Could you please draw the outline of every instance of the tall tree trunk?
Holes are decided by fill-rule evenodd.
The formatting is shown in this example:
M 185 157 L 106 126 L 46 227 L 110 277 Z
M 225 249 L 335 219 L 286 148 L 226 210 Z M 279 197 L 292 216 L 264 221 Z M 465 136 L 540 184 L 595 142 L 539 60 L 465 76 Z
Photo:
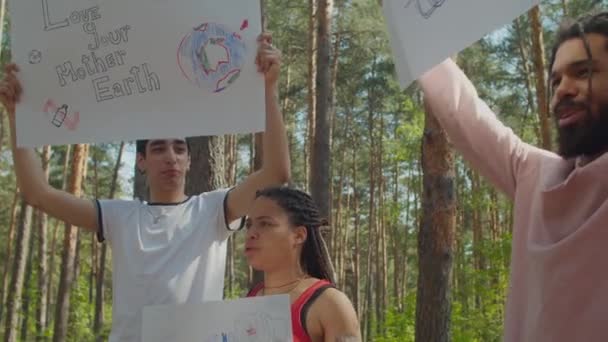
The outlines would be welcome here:
M 254 170 L 258 170 L 262 167 L 263 155 L 263 134 L 261 133 L 258 133 L 254 134 L 254 147 L 255 155 L 253 161 L 253 168 Z
M 488 214 L 490 222 L 489 226 L 491 234 L 491 238 L 492 242 L 497 242 L 499 238 L 500 234 L 499 227 L 499 218 L 498 199 L 496 191 L 493 187 L 492 189 L 488 189 L 490 202 L 489 208 L 489 212 Z
M 522 18 L 517 18 L 514 22 L 514 26 L 517 42 L 520 59 L 519 61 L 521 70 L 519 71 L 525 76 L 526 80 L 526 93 L 530 111 L 536 111 L 535 101 L 533 89 L 534 85 L 531 68 L 529 64 L 528 42 L 523 31 L 523 22 Z M 540 134 L 540 127 L 539 129 L 539 136 Z
M 469 215 L 470 211 L 468 205 L 470 194 L 468 183 L 466 180 L 465 170 L 466 168 L 459 160 L 456 164 L 456 184 L 457 197 L 460 201 L 460 204 L 457 216 L 457 227 L 461 227 L 460 234 L 456 234 L 454 243 L 455 255 L 454 270 L 452 273 L 452 283 L 453 299 L 462 303 L 462 311 L 465 316 L 468 312 L 468 301 L 467 294 L 465 290 L 465 285 L 467 276 L 464 270 L 466 269 L 465 262 L 466 258 L 463 247 L 465 243 L 463 235 L 465 235 L 469 225 L 466 219 Z
M 0 110 L 0 154 L 2 154 L 4 145 L 5 125 L 5 120 L 4 122 L 5 117 L 5 113 L 4 110 Z M 3 21 L 0 21 L 0 23 L 3 23 Z M 1 55 L 1 51 L 0 53 Z
M 317 33 L 317 37 L 318 51 L 317 55 L 316 102 L 316 117 L 311 169 L 311 175 L 315 175 L 311 179 L 311 194 L 315 201 L 319 207 L 321 215 L 329 219 L 331 211 L 330 192 L 330 158 L 329 154 L 330 144 L 330 107 L 331 95 L 330 91 L 331 85 L 331 72 L 330 67 L 331 45 L 331 26 L 332 18 L 333 0 L 318 0 Z
M 359 204 L 360 202 L 359 197 L 359 193 L 357 190 L 357 152 L 354 146 L 352 150 L 353 170 L 353 185 L 354 211 L 355 249 L 353 254 L 354 272 L 354 283 L 355 281 L 352 298 L 353 304 L 357 312 L 359 321 L 361 321 L 362 317 L 360 295 L 361 274 L 360 273 L 360 259 L 361 247 L 360 234 L 361 226 L 360 221 Z
M 419 171 L 412 182 L 413 186 L 412 185 L 414 197 L 413 199 L 414 209 L 413 207 L 414 218 L 412 226 L 419 230 L 422 219 L 422 207 L 420 198 L 422 195 L 423 190 L 422 185 L 423 182 L 422 179 L 423 178 L 420 165 L 422 163 L 417 163 Z M 403 293 L 406 293 L 406 288 L 402 288 Z M 406 282 L 404 282 L 404 287 L 406 286 Z
M 375 279 L 374 275 L 375 269 L 373 259 L 374 245 L 376 236 L 374 227 L 375 225 L 370 218 L 369 231 L 366 268 L 367 279 L 366 284 L 365 291 L 363 315 L 362 321 L 365 325 L 363 335 L 364 335 L 363 340 L 366 341 L 370 340 L 374 336 L 372 322 L 375 318 L 373 314 L 375 310 L 373 310 L 374 304 L 373 292 Z
M 54 220 L 54 226 L 49 225 L 51 228 L 50 235 L 51 233 L 51 241 L 49 251 L 49 269 L 47 285 L 47 296 L 48 300 L 46 317 L 47 315 L 47 325 L 50 323 L 52 315 L 52 310 L 54 307 L 56 299 L 52 294 L 54 293 L 54 285 L 55 287 L 54 278 L 55 271 L 56 258 L 58 247 L 58 242 L 59 226 L 60 222 L 58 220 Z
M 61 342 L 66 340 L 68 327 L 70 302 L 70 292 L 74 278 L 74 261 L 76 249 L 77 228 L 66 222 L 64 234 L 64 249 L 62 255 L 62 263 L 58 290 L 53 338 L 53 342 Z M 76 196 L 80 196 L 82 185 L 83 159 L 85 156 L 85 145 L 79 144 L 74 146 L 74 149 L 71 166 L 71 172 L 68 187 L 68 192 Z
M 451 308 L 449 286 L 450 275 L 452 267 L 455 223 L 454 170 L 454 158 L 445 133 L 427 106 L 426 111 L 422 153 L 423 177 L 424 190 L 423 195 L 423 217 L 418 239 L 419 266 L 418 291 L 416 313 L 416 341 L 433 342 L 448 341 Z
M 203 136 L 190 139 L 191 154 L 191 164 L 190 171 L 187 178 L 186 185 L 186 192 L 190 195 L 194 195 L 214 190 L 224 186 L 225 183 L 224 178 L 223 139 L 222 137 Z
M 226 183 L 230 186 L 236 184 L 237 156 L 237 135 L 226 136 L 225 146 L 226 166 Z M 227 280 L 226 285 L 227 293 L 232 294 L 233 292 L 235 279 L 234 274 L 234 265 L 236 249 L 235 240 L 234 242 L 235 236 L 234 234 L 230 236 L 228 243 L 228 255 L 226 275 Z
M 477 275 L 480 275 L 485 269 L 485 264 L 482 251 L 483 247 L 482 217 L 483 195 L 480 176 L 477 172 L 469 169 L 471 185 L 472 208 L 471 212 L 472 214 L 473 242 L 473 267 Z M 475 309 L 480 310 L 482 307 L 482 301 L 481 290 L 485 287 L 485 283 L 482 281 L 482 277 L 477 276 L 476 278 L 475 295 Z
M 379 328 L 383 331 L 385 323 L 385 313 L 388 306 L 387 290 L 388 290 L 387 250 L 386 237 L 386 216 L 385 197 L 387 192 L 386 189 L 386 179 L 383 174 L 382 170 L 384 169 L 384 132 L 385 128 L 384 121 L 384 116 L 380 114 L 380 125 L 379 150 L 377 156 L 379 160 L 378 163 L 378 172 L 380 184 L 380 222 L 380 237 L 379 252 L 380 268 L 379 272 L 380 276 L 380 280 L 379 285 L 381 289 L 379 320 Z
M 11 295 L 7 299 L 7 315 L 5 323 L 5 329 L 4 342 L 13 342 L 17 341 L 19 314 L 21 310 L 21 300 L 23 292 L 26 265 L 29 248 L 29 244 L 31 229 L 32 208 L 28 206 L 26 202 L 21 200 L 21 208 L 18 221 L 17 234 L 15 244 L 15 250 L 12 269 L 12 275 L 9 290 Z
M 89 294 L 89 305 L 93 305 L 93 315 L 95 315 L 94 300 L 96 284 L 95 280 L 97 279 L 99 264 L 99 251 L 97 239 L 97 234 L 90 234 L 91 258 L 91 266 L 89 274 L 88 284 Z M 93 197 L 98 200 L 100 191 L 99 186 L 99 171 L 98 173 L 99 165 L 98 154 L 95 150 L 92 155 L 93 171 Z
M 37 213 L 38 232 L 38 287 L 39 295 L 38 304 L 36 310 L 36 333 L 38 341 L 43 340 L 43 333 L 47 326 L 48 287 L 47 289 L 49 274 L 47 259 L 48 239 L 47 240 L 48 231 L 48 216 L 43 212 L 39 210 L 35 212 Z M 51 147 L 46 145 L 43 149 L 42 158 L 42 165 L 45 179 L 48 180 L 49 176 L 49 163 L 51 151 Z
M 532 34 L 533 54 L 536 78 L 536 92 L 538 112 L 541 130 L 541 144 L 544 149 L 551 150 L 552 146 L 549 116 L 548 109 L 548 103 L 546 75 L 544 41 L 540 10 L 539 6 L 535 6 L 529 11 L 528 16 L 531 24 Z
M 6 308 L 8 290 L 9 278 L 9 270 L 12 266 L 11 261 L 12 263 L 12 246 L 15 236 L 15 230 L 17 222 L 17 218 L 19 207 L 18 205 L 20 197 L 19 194 L 19 189 L 15 188 L 14 192 L 13 201 L 11 208 L 11 215 L 9 225 L 9 230 L 7 236 L 6 259 L 4 265 L 2 285 L 2 294 L 1 298 L 2 300 L 2 304 L 0 307 L 0 320 L 2 319 L 5 306 Z
M 375 121 L 375 92 L 372 85 L 368 90 L 368 119 L 367 126 L 369 137 L 369 191 L 368 230 L 367 269 L 366 273 L 368 277 L 366 284 L 363 314 L 363 322 L 365 322 L 364 331 L 364 340 L 370 340 L 374 335 L 372 324 L 374 318 L 373 314 L 376 313 L 374 309 L 373 287 L 374 283 L 375 265 L 373 257 L 373 252 L 377 249 L 374 248 L 377 235 L 376 211 L 375 211 L 377 176 L 376 158 Z M 375 63 L 372 68 L 372 72 L 375 77 Z
M 335 216 L 332 226 L 335 228 L 330 235 L 332 237 L 331 246 L 332 254 L 334 258 L 334 266 L 336 264 L 337 280 L 340 287 L 344 289 L 345 263 L 345 257 L 344 255 L 346 248 L 348 232 L 348 215 L 344 215 L 344 211 L 348 211 L 350 204 L 350 194 L 347 194 L 347 205 L 343 203 L 347 166 L 346 159 L 346 155 L 348 143 L 345 143 L 340 146 L 338 163 L 339 167 L 338 173 L 339 177 L 337 188 L 337 192 Z M 346 115 L 343 127 L 340 131 L 342 135 L 346 140 L 350 133 L 351 121 L 352 115 Z M 335 193 L 335 189 L 332 193 Z
M 90 237 L 90 243 L 89 243 L 91 251 L 91 266 L 89 271 L 88 284 L 88 305 L 94 305 L 95 285 L 95 280 L 97 276 L 98 272 L 99 256 L 99 251 L 96 234 L 90 234 L 89 239 Z
M 409 194 L 410 188 L 408 185 L 405 196 L 406 202 L 404 210 L 405 216 L 405 223 L 403 232 L 400 232 L 398 228 L 399 224 L 399 219 L 394 219 L 391 223 L 391 238 L 393 254 L 393 297 L 396 302 L 396 305 L 398 312 L 402 312 L 403 308 L 403 298 L 401 290 L 403 287 L 401 284 L 403 275 L 406 274 L 407 267 L 406 258 L 402 256 L 406 255 L 406 245 L 400 243 L 400 234 L 403 238 L 403 240 L 407 240 L 407 228 L 409 217 Z M 392 202 L 394 207 L 397 208 L 399 203 L 399 167 L 398 162 L 396 159 L 393 166 L 393 197 Z
M 93 327 L 93 331 L 97 341 L 100 342 L 103 340 L 101 333 L 104 321 L 104 291 L 105 269 L 107 254 L 107 243 L 103 243 L 101 246 L 96 284 L 96 290 L 95 303 Z M 113 172 L 108 198 L 114 198 L 118 184 L 118 178 L 125 147 L 125 143 L 121 142 Z
M 6 5 L 7 1 L 5 0 L 0 0 L 0 37 L 4 37 L 5 32 L 4 31 L 4 26 L 7 10 Z M 5 44 L 0 44 L 0 57 L 2 57 L 6 55 L 6 51 L 4 51 Z M 0 62 L 4 63 L 4 59 L 3 58 Z
M 347 219 L 350 215 L 351 201 L 352 195 L 350 192 L 347 196 L 345 207 L 346 213 L 345 211 L 343 222 L 343 226 L 340 244 L 339 258 L 340 262 L 340 276 L 341 280 L 342 288 L 346 288 L 346 267 L 347 255 L 348 247 L 350 243 L 350 231 L 351 231 L 348 219 Z
M 336 265 L 336 270 L 337 274 L 340 274 L 340 267 L 339 252 L 341 248 L 339 240 L 341 237 L 341 231 L 345 228 L 342 226 L 343 196 L 343 191 L 345 176 L 345 148 L 343 148 L 340 153 L 339 168 L 339 177 L 338 184 L 334 193 L 337 192 L 336 197 L 336 207 L 334 215 L 333 226 L 335 230 L 330 236 L 332 237 L 329 247 L 333 258 L 333 264 Z
M 293 67 L 292 56 L 293 54 L 291 46 L 287 46 L 287 50 L 286 57 L 284 57 L 284 63 L 286 64 L 285 83 L 282 89 L 285 89 L 281 107 L 287 129 L 288 139 L 288 144 L 290 155 L 296 155 L 300 152 L 297 149 L 298 140 L 296 135 L 297 131 L 297 123 L 296 116 L 292 111 L 292 102 L 290 98 L 293 79 Z M 306 141 L 303 145 L 306 146 Z
M 53 286 L 55 285 L 54 280 L 55 261 L 57 252 L 58 245 L 59 223 L 56 219 L 52 232 L 52 236 L 50 252 L 49 269 L 49 276 L 47 288 L 48 298 L 47 317 L 51 317 L 51 310 L 57 299 L 58 298 L 51 295 L 54 293 Z M 62 189 L 66 191 L 68 190 L 68 186 L 70 165 L 70 160 L 72 145 L 67 145 L 65 151 L 63 162 L 62 183 Z
M 72 283 L 75 287 L 77 285 L 80 274 L 80 268 L 81 262 L 80 258 L 82 242 L 80 229 L 76 229 L 76 245 L 74 261 L 74 276 L 73 276 L 76 281 Z M 88 163 L 89 145 L 87 144 L 84 149 L 84 154 L 82 160 L 82 184 L 81 195 L 85 195 L 86 191 L 85 186 L 87 177 L 88 169 Z
M 6 6 L 6 0 L 0 0 L 0 37 L 4 37 L 4 27 L 6 12 L 7 11 Z M 0 155 L 3 149 L 4 133 L 4 116 L 5 112 L 4 109 L 0 111 Z M 0 58 L 2 57 L 3 53 L 4 44 L 0 43 Z M 2 59 L 0 62 L 4 62 Z
M 316 105 L 317 88 L 317 55 L 318 51 L 317 46 L 317 14 L 318 16 L 317 0 L 308 0 L 309 9 L 308 16 L 308 58 L 307 96 L 308 106 L 308 111 L 306 131 L 306 137 L 304 151 L 304 158 L 305 184 L 311 189 L 312 184 L 309 176 L 312 166 L 313 143 L 315 139 Z
M 376 217 L 376 237 L 375 250 L 376 271 L 375 275 L 376 279 L 375 283 L 377 284 L 376 289 L 376 325 L 375 329 L 379 334 L 383 334 L 384 326 L 385 293 L 386 287 L 385 266 L 386 262 L 384 236 L 384 228 L 385 224 L 384 219 L 384 191 L 385 183 L 382 176 L 381 167 L 382 160 L 380 152 L 378 155 L 378 162 L 375 166 L 379 169 L 375 172 L 378 178 L 378 205 Z
M 31 282 L 32 276 L 33 260 L 35 245 L 34 246 L 35 239 L 31 237 L 32 233 L 30 231 L 30 237 L 28 243 L 28 249 L 27 256 L 25 273 L 25 277 L 23 285 L 22 306 L 21 311 L 21 322 L 20 341 L 28 341 L 28 329 L 30 314 L 30 309 L 32 297 L 32 286 Z M 35 222 L 29 226 L 35 226 L 39 223 Z

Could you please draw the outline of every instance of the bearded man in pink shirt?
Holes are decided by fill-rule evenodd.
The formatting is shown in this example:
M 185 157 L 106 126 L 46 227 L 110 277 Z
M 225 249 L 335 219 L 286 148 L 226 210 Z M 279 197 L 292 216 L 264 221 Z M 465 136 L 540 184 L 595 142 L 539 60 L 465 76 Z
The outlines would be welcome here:
M 539 342 L 608 341 L 608 12 L 587 15 L 563 25 L 558 33 L 550 64 L 551 110 L 557 126 L 559 149 L 557 153 L 540 149 L 525 143 L 496 118 L 495 114 L 479 97 L 473 85 L 453 61 L 446 60 L 422 76 L 419 81 L 430 109 L 438 119 L 455 147 L 482 175 L 514 201 L 514 220 L 510 283 L 506 308 L 504 342 Z

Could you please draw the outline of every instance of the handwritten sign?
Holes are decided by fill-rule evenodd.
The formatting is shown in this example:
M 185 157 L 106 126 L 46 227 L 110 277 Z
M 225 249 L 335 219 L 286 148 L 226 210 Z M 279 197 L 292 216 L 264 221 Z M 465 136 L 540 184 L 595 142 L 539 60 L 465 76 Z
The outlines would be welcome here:
M 445 59 L 460 51 L 494 30 L 509 23 L 515 18 L 539 3 L 539 0 L 390 0 L 383 0 L 383 9 L 400 84 L 404 88 L 408 86 L 425 72 Z
M 88 143 L 125 140 L 257 132 L 263 130 L 265 114 L 263 76 L 257 72 L 254 62 L 257 49 L 256 39 L 261 30 L 259 2 L 247 0 L 30 0 L 10 2 L 13 59 L 20 67 L 19 77 L 24 87 L 22 102 L 17 107 L 17 137 L 19 146 L 37 146 L 45 144 Z
M 143 311 L 142 334 L 142 341 L 151 342 L 190 342 L 194 341 L 213 342 L 292 342 L 292 334 L 289 296 L 285 295 L 245 298 L 236 300 L 219 302 L 209 302 L 197 305 L 191 304 L 175 306 L 153 306 L 145 307 Z

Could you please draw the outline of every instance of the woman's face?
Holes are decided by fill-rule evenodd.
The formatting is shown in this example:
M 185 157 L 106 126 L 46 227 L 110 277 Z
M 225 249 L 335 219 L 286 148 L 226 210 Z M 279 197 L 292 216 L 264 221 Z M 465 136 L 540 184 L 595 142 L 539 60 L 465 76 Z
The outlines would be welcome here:
M 250 266 L 259 271 L 266 271 L 283 267 L 286 265 L 297 263 L 301 247 L 306 238 L 306 230 L 303 226 L 295 228 L 290 224 L 288 214 L 274 200 L 264 197 L 259 197 L 254 202 L 246 225 L 247 229 L 245 245 L 245 255 Z

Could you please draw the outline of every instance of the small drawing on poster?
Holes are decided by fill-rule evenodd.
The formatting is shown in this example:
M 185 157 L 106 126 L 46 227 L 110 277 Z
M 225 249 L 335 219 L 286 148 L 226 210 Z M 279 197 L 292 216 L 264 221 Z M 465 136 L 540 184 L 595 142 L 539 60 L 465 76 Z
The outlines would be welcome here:
M 38 64 L 40 63 L 42 59 L 42 52 L 36 49 L 32 49 L 28 55 L 30 64 Z
M 416 7 L 419 13 L 423 18 L 428 19 L 432 16 L 435 11 L 444 4 L 446 0 L 408 0 L 404 7 L 407 8 L 413 3 L 416 2 Z
M 52 125 L 59 128 L 64 127 L 71 131 L 77 130 L 80 120 L 80 113 L 77 111 L 71 113 L 68 104 L 56 105 L 54 101 L 49 99 L 44 103 L 43 111 L 48 119 Z
M 232 30 L 225 25 L 216 23 L 203 23 L 190 31 L 181 41 L 178 47 L 177 62 L 183 76 L 198 87 L 209 90 L 213 93 L 217 93 L 226 89 L 236 82 L 240 75 L 247 51 L 247 47 L 240 33 Z M 240 27 L 240 32 L 248 28 L 248 21 L 244 20 Z
M 205 342 L 268 342 L 281 341 L 281 338 L 287 333 L 284 331 L 277 331 L 276 328 L 290 324 L 290 322 L 284 318 L 274 317 L 264 313 L 256 312 L 258 313 L 247 313 L 239 315 L 235 321 L 233 329 L 219 332 L 214 332 L 206 336 L 203 340 Z

